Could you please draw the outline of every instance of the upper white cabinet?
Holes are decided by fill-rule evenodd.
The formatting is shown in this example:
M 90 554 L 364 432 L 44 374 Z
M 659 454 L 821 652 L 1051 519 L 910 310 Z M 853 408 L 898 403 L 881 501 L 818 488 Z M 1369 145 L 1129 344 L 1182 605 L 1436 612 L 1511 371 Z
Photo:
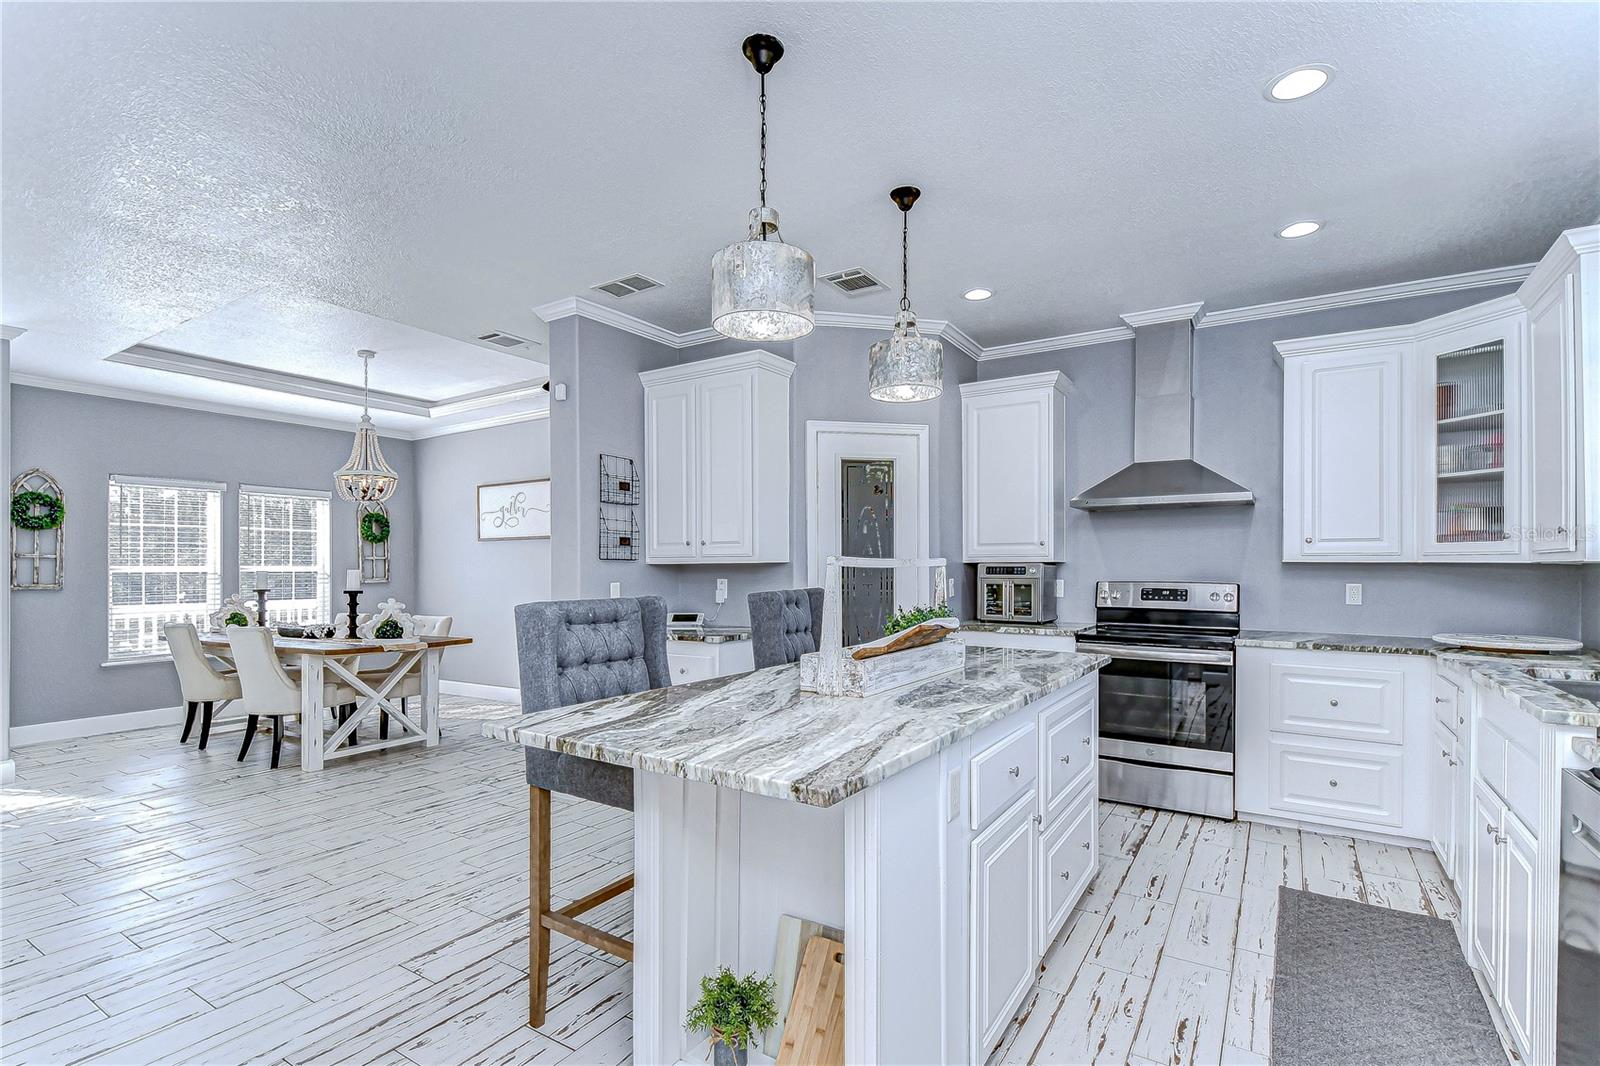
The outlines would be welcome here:
M 1600 287 L 1600 226 L 1567 232 L 1517 293 L 1409 325 L 1282 341 L 1275 346 L 1284 366 L 1284 561 L 1576 562 L 1600 558 L 1600 533 L 1582 537 L 1600 518 L 1600 419 L 1583 415 L 1600 404 Z
M 1059 371 L 962 384 L 963 508 L 963 545 L 965 561 L 1051 562 L 1065 559 L 1065 399 L 1068 381 Z
M 1347 350 L 1332 348 L 1285 361 L 1284 559 L 1352 556 L 1402 558 L 1408 550 L 1405 377 L 1407 370 L 1404 345 L 1361 343 Z
M 645 393 L 645 449 L 644 466 L 645 558 L 647 563 L 782 562 L 789 561 L 790 384 L 794 363 L 762 351 L 752 351 L 640 373 Z

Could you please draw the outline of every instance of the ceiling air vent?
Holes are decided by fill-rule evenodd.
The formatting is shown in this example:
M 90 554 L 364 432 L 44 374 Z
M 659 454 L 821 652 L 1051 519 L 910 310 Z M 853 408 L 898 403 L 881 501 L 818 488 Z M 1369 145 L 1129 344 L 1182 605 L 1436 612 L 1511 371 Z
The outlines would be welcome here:
M 479 341 L 495 346 L 508 349 L 530 347 L 535 343 L 527 339 L 499 331 L 492 331 L 477 337 Z
M 661 287 L 661 283 L 640 274 L 637 274 L 595 285 L 593 288 L 619 298 L 650 289 Z
M 863 269 L 848 269 L 825 275 L 821 280 L 849 296 L 859 296 L 882 290 L 887 288 L 877 279 Z

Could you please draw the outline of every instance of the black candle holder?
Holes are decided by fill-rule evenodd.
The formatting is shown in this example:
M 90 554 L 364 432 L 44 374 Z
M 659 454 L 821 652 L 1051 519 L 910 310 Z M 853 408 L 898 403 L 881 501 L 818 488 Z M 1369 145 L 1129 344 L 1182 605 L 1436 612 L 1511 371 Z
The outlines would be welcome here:
M 258 612 L 257 621 L 258 625 L 264 628 L 268 626 L 267 609 L 268 590 L 263 588 L 254 589 L 257 600 L 257 606 Z
M 357 639 L 357 631 L 358 609 L 360 590 L 346 590 L 345 594 L 348 598 L 348 616 L 349 620 L 348 637 L 352 640 Z

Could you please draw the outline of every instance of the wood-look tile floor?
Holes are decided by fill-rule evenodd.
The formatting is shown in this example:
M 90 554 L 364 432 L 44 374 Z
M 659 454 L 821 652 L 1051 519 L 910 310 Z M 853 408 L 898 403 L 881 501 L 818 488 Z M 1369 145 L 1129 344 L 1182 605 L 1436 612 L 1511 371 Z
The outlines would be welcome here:
M 512 705 L 447 698 L 444 744 L 352 759 L 315 776 L 300 773 L 291 741 L 283 769 L 269 770 L 264 742 L 237 763 L 238 732 L 215 734 L 207 753 L 178 744 L 176 731 L 149 731 L 30 746 L 16 751 L 19 780 L 0 792 L 0 1058 L 4 1063 L 229 1064 L 385 1063 L 389 1066 L 540 1062 L 609 1065 L 630 1060 L 631 971 L 611 957 L 558 936 L 553 943 L 550 1016 L 542 1031 L 525 1028 L 527 798 L 517 751 L 478 736 L 478 719 L 516 716 Z M 1329 836 L 1103 804 L 1102 870 L 1043 964 L 1039 983 L 994 1062 L 1203 1064 L 1268 1061 L 1276 890 L 1280 883 L 1449 918 L 1455 902 L 1431 854 Z M 626 813 L 557 797 L 553 859 L 558 903 L 582 895 L 632 868 L 631 824 Z M 596 924 L 630 935 L 630 895 L 594 911 Z
M 1101 870 L 1042 963 L 1040 980 L 990 1063 L 1254 1064 L 1270 1062 L 1270 1030 L 1278 887 L 1286 886 L 1452 920 L 1457 917 L 1457 901 L 1432 852 L 1255 823 L 1228 821 L 1101 803 Z M 1501 1036 L 1510 1060 L 1514 1057 L 1502 1026 Z
M 446 698 L 441 747 L 400 749 L 342 762 L 319 774 L 303 774 L 291 740 L 280 770 L 268 770 L 269 745 L 258 739 L 245 763 L 236 762 L 239 732 L 214 733 L 206 753 L 179 744 L 176 728 L 27 746 L 15 752 L 19 779 L 0 794 L 0 1060 L 6 1064 L 95 1062 L 120 1064 L 347 1063 L 436 1064 L 551 1062 L 613 1064 L 631 1060 L 631 969 L 611 957 L 558 936 L 553 941 L 550 1014 L 542 1031 L 526 1028 L 527 797 L 518 751 L 478 735 L 477 719 L 516 715 L 511 705 Z M 557 798 L 553 844 L 554 895 L 558 903 L 583 895 L 632 869 L 632 823 L 625 811 Z M 624 936 L 632 934 L 629 895 L 585 918 Z

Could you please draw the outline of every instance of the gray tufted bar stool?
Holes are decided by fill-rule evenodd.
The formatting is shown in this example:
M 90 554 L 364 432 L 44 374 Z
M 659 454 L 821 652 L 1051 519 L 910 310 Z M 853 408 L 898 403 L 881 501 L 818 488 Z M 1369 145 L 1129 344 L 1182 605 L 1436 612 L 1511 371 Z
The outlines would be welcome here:
M 521 604 L 515 610 L 522 707 L 524 714 L 670 685 L 666 656 L 666 608 L 660 596 L 635 599 L 591 599 Z M 529 789 L 529 1025 L 536 1029 L 544 1023 L 548 986 L 550 933 L 557 932 L 631 962 L 632 942 L 577 920 L 578 916 L 632 889 L 633 875 L 617 880 L 555 911 L 550 906 L 551 792 L 557 792 L 631 811 L 633 807 L 633 769 L 564 753 L 525 748 L 526 776 Z
M 797 662 L 801 654 L 818 650 L 822 626 L 823 608 L 823 590 L 819 588 L 754 592 L 747 595 L 754 662 L 757 669 Z

